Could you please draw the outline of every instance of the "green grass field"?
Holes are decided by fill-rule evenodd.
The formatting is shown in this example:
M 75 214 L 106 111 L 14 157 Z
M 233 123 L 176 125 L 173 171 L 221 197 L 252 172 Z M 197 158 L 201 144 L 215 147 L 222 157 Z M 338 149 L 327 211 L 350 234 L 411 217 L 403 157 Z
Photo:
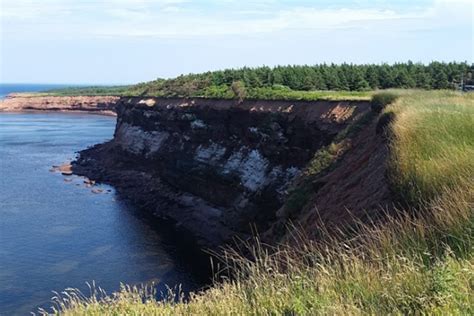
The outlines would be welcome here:
M 124 287 L 120 292 L 107 296 L 101 292 L 86 298 L 76 291 L 70 290 L 56 298 L 58 311 L 67 315 L 305 315 L 329 314 L 333 315 L 404 314 L 469 315 L 474 313 L 474 235 L 474 94 L 462 94 L 450 91 L 437 91 L 393 90 L 400 97 L 383 111 L 396 113 L 391 126 L 389 177 L 394 190 L 409 206 L 382 224 L 375 225 L 359 224 L 356 237 L 342 231 L 335 235 L 325 234 L 321 241 L 309 241 L 302 235 L 295 235 L 292 244 L 267 248 L 258 243 L 248 245 L 252 258 L 246 258 L 230 250 L 225 257 L 226 267 L 233 278 L 223 279 L 207 291 L 193 294 L 187 302 L 174 300 L 177 293 L 170 293 L 169 300 L 155 301 L 151 289 Z

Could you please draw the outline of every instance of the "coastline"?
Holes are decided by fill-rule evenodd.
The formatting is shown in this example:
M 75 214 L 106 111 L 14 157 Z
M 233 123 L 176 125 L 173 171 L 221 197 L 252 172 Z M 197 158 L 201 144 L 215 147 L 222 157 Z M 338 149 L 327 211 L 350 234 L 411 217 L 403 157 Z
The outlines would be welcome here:
M 171 221 L 176 230 L 189 232 L 199 246 L 214 251 L 223 245 L 231 243 L 234 237 L 245 240 L 253 235 L 249 223 L 254 223 L 262 233 L 281 219 L 277 213 L 287 197 L 286 191 L 291 183 L 312 158 L 316 152 L 332 141 L 336 135 L 358 121 L 370 111 L 370 103 L 363 101 L 290 101 L 246 100 L 239 104 L 231 100 L 136 97 L 124 97 L 117 104 L 117 123 L 113 140 L 80 151 L 78 159 L 71 164 L 73 173 L 110 185 L 146 213 Z M 326 205 L 330 214 L 332 209 L 330 200 Z
M 116 117 L 117 115 L 114 111 L 88 110 L 84 110 L 62 109 L 21 109 L 9 110 L 1 109 L 0 107 L 0 114 L 15 114 L 34 113 L 58 113 L 77 114 L 81 114 L 96 115 Z
M 17 113 L 34 112 L 50 112 L 85 113 L 101 115 L 116 116 L 115 106 L 120 97 L 114 96 L 49 96 L 29 94 L 13 93 L 8 95 L 5 99 L 0 100 L 0 113 L 5 112 Z

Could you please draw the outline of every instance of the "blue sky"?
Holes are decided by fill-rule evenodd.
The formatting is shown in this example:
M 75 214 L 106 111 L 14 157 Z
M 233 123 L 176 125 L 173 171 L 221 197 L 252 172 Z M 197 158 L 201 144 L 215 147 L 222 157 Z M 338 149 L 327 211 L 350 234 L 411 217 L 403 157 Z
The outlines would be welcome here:
M 206 0 L 200 1 L 192 0 L 0 0 L 1 38 L 0 45 L 0 82 L 31 83 L 72 83 L 105 84 L 132 83 L 175 76 L 180 74 L 233 67 L 286 64 L 312 64 L 328 62 L 378 63 L 382 62 L 413 61 L 429 62 L 433 60 L 473 62 L 474 47 L 473 40 L 473 0 L 394 1 L 338 0 L 333 1 L 287 0 Z

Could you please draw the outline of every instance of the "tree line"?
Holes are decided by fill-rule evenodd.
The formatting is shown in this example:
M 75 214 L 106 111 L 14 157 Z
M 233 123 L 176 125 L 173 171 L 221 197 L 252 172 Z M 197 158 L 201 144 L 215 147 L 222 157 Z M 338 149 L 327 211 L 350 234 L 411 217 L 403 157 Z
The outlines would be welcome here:
M 270 67 L 265 66 L 254 68 L 245 67 L 238 69 L 230 69 L 194 74 L 182 75 L 172 79 L 159 79 L 134 86 L 132 90 L 139 91 L 143 94 L 171 96 L 204 96 L 227 97 L 235 96 L 235 92 L 232 88 L 237 82 L 245 88 L 263 92 L 269 89 L 280 90 L 311 91 L 327 90 L 340 91 L 362 91 L 393 88 L 446 89 L 453 89 L 463 82 L 473 82 L 474 65 L 463 62 L 433 62 L 426 64 L 408 62 L 404 63 L 386 64 L 367 64 L 361 65 L 342 63 L 344 64 L 294 65 Z

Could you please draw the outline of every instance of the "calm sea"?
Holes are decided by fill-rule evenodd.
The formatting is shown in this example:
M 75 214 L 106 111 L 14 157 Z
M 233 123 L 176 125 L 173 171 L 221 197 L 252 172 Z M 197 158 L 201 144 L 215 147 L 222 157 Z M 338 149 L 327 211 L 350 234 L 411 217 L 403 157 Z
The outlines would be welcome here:
M 103 191 L 98 194 L 84 185 L 84 179 L 74 176 L 66 177 L 50 171 L 51 165 L 57 165 L 74 158 L 77 151 L 112 138 L 116 118 L 96 115 L 55 113 L 0 113 L 0 315 L 26 315 L 40 307 L 48 307 L 54 291 L 61 291 L 69 287 L 78 288 L 88 294 L 86 283 L 94 281 L 109 292 L 118 290 L 121 282 L 132 284 L 155 282 L 160 284 L 159 288 L 163 290 L 165 285 L 183 284 L 185 288 L 194 289 L 201 284 L 193 270 L 196 260 L 189 257 L 187 248 L 176 244 L 176 239 L 166 224 L 142 218 L 132 205 L 118 195 L 112 187 L 102 185 L 96 186 Z
M 63 88 L 70 87 L 76 87 L 81 85 L 59 84 L 25 84 L 5 83 L 0 83 L 0 99 L 5 98 L 9 93 L 20 92 L 34 92 L 45 91 L 53 89 Z

